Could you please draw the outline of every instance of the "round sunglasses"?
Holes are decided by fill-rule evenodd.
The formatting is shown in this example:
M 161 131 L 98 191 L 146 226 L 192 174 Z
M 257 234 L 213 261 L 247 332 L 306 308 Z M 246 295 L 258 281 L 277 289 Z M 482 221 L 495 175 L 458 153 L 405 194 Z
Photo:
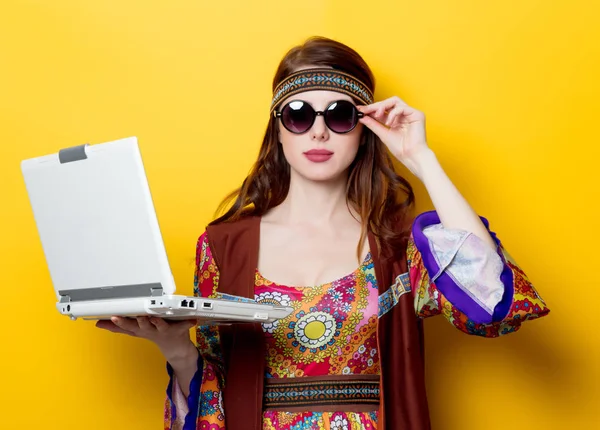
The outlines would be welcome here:
M 301 134 L 306 132 L 312 127 L 317 116 L 322 115 L 327 127 L 334 132 L 340 134 L 348 133 L 354 129 L 363 115 L 352 102 L 345 100 L 332 101 L 323 111 L 315 111 L 309 103 L 301 100 L 293 100 L 288 103 L 279 111 L 274 112 L 274 116 L 280 119 L 284 127 L 293 134 Z

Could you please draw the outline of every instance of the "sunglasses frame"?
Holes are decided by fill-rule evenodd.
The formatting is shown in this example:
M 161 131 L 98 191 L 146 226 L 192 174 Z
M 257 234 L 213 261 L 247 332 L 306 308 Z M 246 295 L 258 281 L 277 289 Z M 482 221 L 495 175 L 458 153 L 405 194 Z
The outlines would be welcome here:
M 330 108 L 334 104 L 342 102 L 346 102 L 351 104 L 356 112 L 358 118 L 364 117 L 364 114 L 357 109 L 355 104 L 348 100 L 342 99 L 333 101 L 329 103 L 323 111 L 317 111 L 313 108 L 311 104 L 303 100 L 298 99 L 294 99 L 285 104 L 279 111 L 274 111 L 272 115 L 276 118 L 279 118 L 283 126 L 289 131 L 294 134 L 303 134 L 307 132 L 311 129 L 314 124 L 316 120 L 317 116 L 323 116 L 326 125 L 328 129 L 337 134 L 346 134 L 350 132 L 355 129 L 359 122 L 358 121 L 353 125 L 351 129 L 343 132 L 338 132 L 332 129 L 327 122 L 325 114 Z M 282 113 L 285 108 L 289 105 L 295 102 L 301 102 L 307 105 L 312 109 L 314 113 L 312 121 L 306 130 L 302 132 L 293 131 L 288 128 L 282 119 Z

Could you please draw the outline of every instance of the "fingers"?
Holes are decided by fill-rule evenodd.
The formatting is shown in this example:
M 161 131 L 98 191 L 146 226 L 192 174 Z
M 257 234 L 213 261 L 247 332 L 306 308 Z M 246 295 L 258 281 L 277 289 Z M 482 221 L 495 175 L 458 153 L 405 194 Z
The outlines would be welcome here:
M 358 110 L 362 112 L 366 115 L 369 115 L 375 113 L 385 112 L 386 109 L 390 109 L 395 106 L 395 102 L 392 98 L 373 103 L 369 105 L 361 105 L 357 106 Z
M 105 320 L 101 320 L 96 322 L 96 327 L 115 333 L 131 335 L 131 336 L 135 336 L 135 334 L 131 332 L 121 328 L 117 326 L 114 322 Z
M 400 118 L 405 114 L 407 110 L 407 106 L 400 106 L 396 106 L 396 107 L 390 111 L 385 122 L 386 126 L 390 127 L 395 124 L 394 123 L 395 120 Z
M 382 116 L 385 112 L 390 110 L 397 106 L 408 106 L 403 100 L 396 96 L 368 105 L 357 105 L 358 110 L 365 114 L 365 115 L 369 115 L 375 112 L 375 116 Z
M 359 109 L 365 116 L 369 116 L 388 127 L 394 126 L 402 116 L 406 114 L 407 111 L 411 109 L 407 104 L 397 97 L 392 97 L 385 100 L 366 106 L 360 106 Z
M 150 321 L 148 317 L 145 317 L 141 316 L 143 317 L 138 317 L 136 318 L 138 326 L 142 332 L 155 331 L 155 327 L 154 326 Z
M 424 115 L 422 112 L 415 109 L 407 105 L 403 104 L 399 104 L 386 114 L 379 116 L 379 110 L 374 115 L 375 119 L 384 124 L 388 127 L 392 128 L 398 125 L 402 124 L 406 122 L 410 123 L 424 120 Z
M 372 117 L 366 116 L 358 120 L 370 129 L 378 136 L 381 138 L 382 135 L 388 131 L 388 128 Z
M 176 334 L 186 331 L 198 324 L 196 320 L 186 320 L 170 323 L 162 318 L 156 317 L 147 317 L 143 316 L 134 318 L 112 317 L 110 321 L 106 320 L 101 320 L 96 323 L 96 327 L 116 333 L 127 334 L 133 336 L 154 339 L 158 333 L 162 335 L 170 336 Z
M 170 325 L 165 320 L 161 318 L 151 317 L 150 319 L 150 323 L 161 333 L 163 333 L 169 329 Z
M 111 320 L 116 326 L 120 328 L 133 333 L 136 334 L 139 329 L 139 325 L 135 319 L 126 318 L 122 317 L 112 317 Z
M 159 333 L 164 333 L 169 330 L 178 332 L 188 330 L 198 324 L 196 320 L 186 320 L 174 322 L 168 322 L 161 318 L 152 317 L 154 318 L 150 318 L 150 322 L 155 326 Z

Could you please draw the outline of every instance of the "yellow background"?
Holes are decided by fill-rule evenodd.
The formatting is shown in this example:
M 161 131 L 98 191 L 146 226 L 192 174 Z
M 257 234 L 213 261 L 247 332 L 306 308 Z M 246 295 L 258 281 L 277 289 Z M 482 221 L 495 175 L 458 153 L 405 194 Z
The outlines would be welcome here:
M 134 135 L 139 137 L 155 203 L 175 277 L 183 293 L 191 293 L 195 242 L 222 197 L 241 182 L 254 160 L 266 124 L 272 74 L 286 49 L 315 33 L 339 39 L 361 52 L 378 77 L 377 99 L 397 95 L 427 114 L 429 141 L 453 180 L 478 212 L 490 219 L 503 242 L 528 273 L 553 311 L 549 317 L 528 324 L 518 333 L 495 341 L 463 335 L 439 317 L 427 322 L 427 382 L 434 430 L 519 428 L 582 429 L 599 421 L 600 397 L 597 253 L 599 243 L 597 205 L 600 30 L 598 2 L 579 0 L 552 5 L 542 0 L 487 2 L 479 0 L 368 1 L 288 1 L 120 0 L 2 0 L 0 9 L 0 262 L 2 355 L 1 428 L 88 429 L 160 429 L 167 372 L 157 349 L 147 342 L 96 330 L 91 323 L 69 321 L 54 310 L 55 299 L 19 168 L 20 160 L 86 142 L 97 143 Z M 425 190 L 411 177 L 419 196 L 419 211 L 431 208 Z

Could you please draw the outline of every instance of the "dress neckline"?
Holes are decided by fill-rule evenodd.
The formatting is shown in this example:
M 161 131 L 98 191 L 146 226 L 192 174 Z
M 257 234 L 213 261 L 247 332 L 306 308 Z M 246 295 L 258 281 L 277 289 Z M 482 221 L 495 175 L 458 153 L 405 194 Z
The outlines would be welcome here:
M 280 287 L 292 288 L 299 289 L 304 289 L 317 288 L 329 285 L 336 283 L 341 282 L 355 275 L 363 269 L 368 263 L 371 260 L 372 256 L 370 251 L 368 251 L 365 257 L 360 265 L 356 269 L 349 273 L 343 276 L 333 280 L 319 284 L 315 285 L 304 286 L 290 285 L 274 282 L 262 275 L 262 273 L 256 267 L 256 274 L 262 281 L 266 281 L 270 285 L 274 285 Z

